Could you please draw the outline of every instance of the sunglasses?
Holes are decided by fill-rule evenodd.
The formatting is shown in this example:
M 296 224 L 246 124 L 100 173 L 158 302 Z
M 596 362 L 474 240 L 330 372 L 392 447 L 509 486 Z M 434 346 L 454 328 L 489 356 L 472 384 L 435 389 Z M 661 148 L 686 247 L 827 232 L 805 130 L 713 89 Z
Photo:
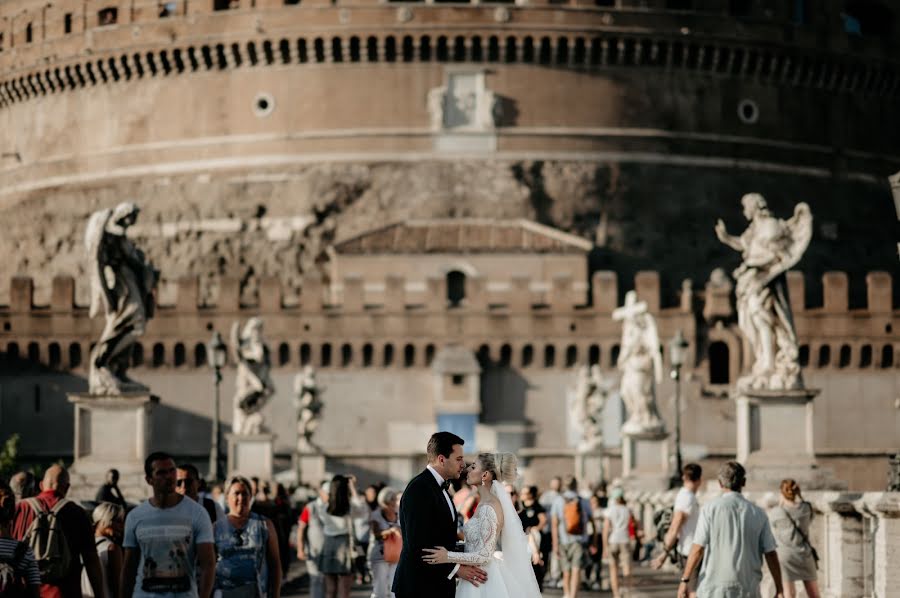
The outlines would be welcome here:
M 176 480 L 176 487 L 181 487 L 186 486 L 190 483 L 194 483 L 196 481 L 189 479 L 185 478 L 185 479 Z
M 245 542 L 243 536 L 244 530 L 240 529 L 234 529 L 235 545 L 241 548 Z

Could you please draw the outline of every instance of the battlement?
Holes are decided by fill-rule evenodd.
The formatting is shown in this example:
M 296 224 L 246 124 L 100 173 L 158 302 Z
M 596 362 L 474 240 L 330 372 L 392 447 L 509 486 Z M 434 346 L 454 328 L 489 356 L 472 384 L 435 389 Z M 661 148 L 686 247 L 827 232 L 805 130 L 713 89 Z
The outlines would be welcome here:
M 306 277 L 298 304 L 286 301 L 291 294 L 275 277 L 261 277 L 257 296 L 263 298 L 254 303 L 241 303 L 241 281 L 236 278 L 219 278 L 217 298 L 208 304 L 200 301 L 200 284 L 197 277 L 186 277 L 175 282 L 175 301 L 157 306 L 162 314 L 171 315 L 254 312 L 265 314 L 281 312 L 298 313 L 358 314 L 368 312 L 402 312 L 411 310 L 485 312 L 563 312 L 585 310 L 608 314 L 620 305 L 624 290 L 615 271 L 598 271 L 592 274 L 590 288 L 566 275 L 557 275 L 548 283 L 513 274 L 508 281 L 489 281 L 476 275 L 465 279 L 465 296 L 457 302 L 449 300 L 446 277 L 428 277 L 424 285 L 406 281 L 401 276 L 388 276 L 381 284 L 365 283 L 360 275 L 351 274 L 329 285 L 317 277 Z M 827 272 L 822 276 L 823 306 L 808 306 L 803 272 L 791 271 L 787 275 L 790 299 L 795 315 L 894 314 L 891 273 L 881 271 L 866 274 L 867 303 L 863 308 L 849 309 L 849 276 L 843 272 Z M 729 279 L 724 285 L 709 281 L 702 291 L 694 291 L 691 285 L 682 286 L 677 297 L 661 297 L 660 273 L 652 271 L 637 272 L 632 285 L 641 300 L 646 301 L 652 313 L 660 313 L 664 304 L 677 304 L 676 311 L 691 312 L 695 297 L 713 308 L 703 310 L 706 317 L 728 317 L 734 314 L 731 296 L 733 289 Z M 75 279 L 69 275 L 53 277 L 50 304 L 34 305 L 34 280 L 26 275 L 11 278 L 9 304 L 0 306 L 0 315 L 48 315 L 77 314 L 87 308 L 75 304 Z

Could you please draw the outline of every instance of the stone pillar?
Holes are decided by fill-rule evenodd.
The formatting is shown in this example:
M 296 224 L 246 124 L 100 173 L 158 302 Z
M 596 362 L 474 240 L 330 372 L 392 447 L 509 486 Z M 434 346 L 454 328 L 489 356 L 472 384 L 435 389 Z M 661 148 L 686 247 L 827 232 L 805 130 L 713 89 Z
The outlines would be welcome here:
M 85 393 L 73 393 L 68 395 L 68 399 L 75 407 L 74 462 L 70 470 L 73 492 L 70 498 L 92 500 L 96 491 L 105 481 L 106 472 L 110 469 L 117 469 L 120 474 L 120 488 L 127 500 L 137 502 L 149 496 L 150 489 L 144 478 L 144 461 L 150 451 L 153 407 L 159 402 L 159 398 L 148 393 L 130 393 L 114 396 L 98 396 Z
M 831 470 L 817 466 L 814 449 L 813 418 L 813 400 L 820 392 L 816 389 L 797 389 L 793 390 L 751 390 L 739 391 L 735 397 L 737 422 L 736 438 L 737 442 L 737 457 L 748 469 L 747 490 L 769 490 L 777 487 L 781 480 L 787 477 L 796 479 L 802 488 L 810 490 L 821 489 L 845 489 L 847 484 L 837 480 Z
M 583 485 L 594 486 L 604 479 L 603 456 L 602 452 L 597 451 L 591 452 L 586 452 L 578 451 L 575 455 L 575 476 Z
M 861 598 L 864 594 L 864 565 L 863 518 L 852 505 L 852 500 L 858 496 L 837 494 L 833 497 L 826 498 L 824 550 L 820 550 L 820 565 L 825 570 L 823 594 L 827 598 Z
M 867 507 L 876 517 L 873 533 L 874 547 L 874 584 L 870 595 L 886 598 L 900 598 L 900 584 L 897 577 L 900 554 L 900 493 L 878 493 L 865 496 L 872 499 L 866 501 Z
M 318 488 L 320 483 L 326 478 L 326 459 L 324 454 L 320 452 L 299 452 L 294 455 L 295 464 L 295 470 L 297 473 L 297 479 L 299 483 L 306 483 L 310 485 L 314 488 Z
M 626 485 L 629 489 L 647 491 L 656 491 L 668 489 L 670 475 L 669 458 L 668 433 L 663 431 L 640 434 L 623 434 L 622 447 L 623 477 Z
M 240 475 L 247 478 L 257 477 L 263 480 L 271 480 L 273 473 L 273 447 L 275 435 L 270 433 L 262 433 L 253 435 L 244 435 L 230 434 L 226 435 L 228 446 L 228 454 L 227 467 L 228 475 Z

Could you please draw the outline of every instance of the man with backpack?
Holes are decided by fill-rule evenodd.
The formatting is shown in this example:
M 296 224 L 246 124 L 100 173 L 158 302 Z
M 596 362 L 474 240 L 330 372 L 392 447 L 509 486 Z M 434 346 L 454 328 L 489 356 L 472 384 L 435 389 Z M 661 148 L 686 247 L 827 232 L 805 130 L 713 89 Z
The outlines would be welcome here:
M 76 503 L 65 498 L 69 488 L 69 475 L 66 469 L 58 464 L 48 468 L 40 485 L 41 492 L 35 497 L 24 499 L 18 504 L 15 523 L 13 527 L 13 537 L 30 545 L 38 564 L 41 580 L 40 598 L 81 598 L 81 579 L 83 565 L 96 598 L 105 598 L 101 566 L 94 544 L 94 535 L 92 525 L 85 511 Z
M 594 537 L 589 537 L 589 523 L 591 519 L 591 510 L 589 502 L 578 494 L 578 483 L 576 477 L 570 476 L 566 479 L 565 490 L 555 501 L 551 510 L 551 531 L 553 552 L 559 562 L 563 580 L 563 598 L 576 598 L 579 591 L 586 545 L 596 546 L 596 530 L 590 534 Z

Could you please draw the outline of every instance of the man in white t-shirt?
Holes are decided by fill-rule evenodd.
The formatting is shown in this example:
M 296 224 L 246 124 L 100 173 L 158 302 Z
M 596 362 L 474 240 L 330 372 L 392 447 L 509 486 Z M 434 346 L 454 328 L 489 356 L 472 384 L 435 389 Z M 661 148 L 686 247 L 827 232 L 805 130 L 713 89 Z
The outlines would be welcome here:
M 610 578 L 610 588 L 614 598 L 620 598 L 619 570 L 621 566 L 624 586 L 630 585 L 632 548 L 629 528 L 632 517 L 632 513 L 627 506 L 622 488 L 616 486 L 610 493 L 610 504 L 604 513 L 603 540 L 604 558 L 608 561 Z
M 664 552 L 652 562 L 652 566 L 656 569 L 661 568 L 671 550 L 676 547 L 679 563 L 679 568 L 683 568 L 692 546 L 694 533 L 699 519 L 700 507 L 696 496 L 701 486 L 702 476 L 702 469 L 700 465 L 695 463 L 688 463 L 683 467 L 682 474 L 683 485 L 676 496 L 672 521 L 664 540 Z M 689 589 L 691 598 L 696 597 L 697 577 L 698 569 L 692 577 Z

